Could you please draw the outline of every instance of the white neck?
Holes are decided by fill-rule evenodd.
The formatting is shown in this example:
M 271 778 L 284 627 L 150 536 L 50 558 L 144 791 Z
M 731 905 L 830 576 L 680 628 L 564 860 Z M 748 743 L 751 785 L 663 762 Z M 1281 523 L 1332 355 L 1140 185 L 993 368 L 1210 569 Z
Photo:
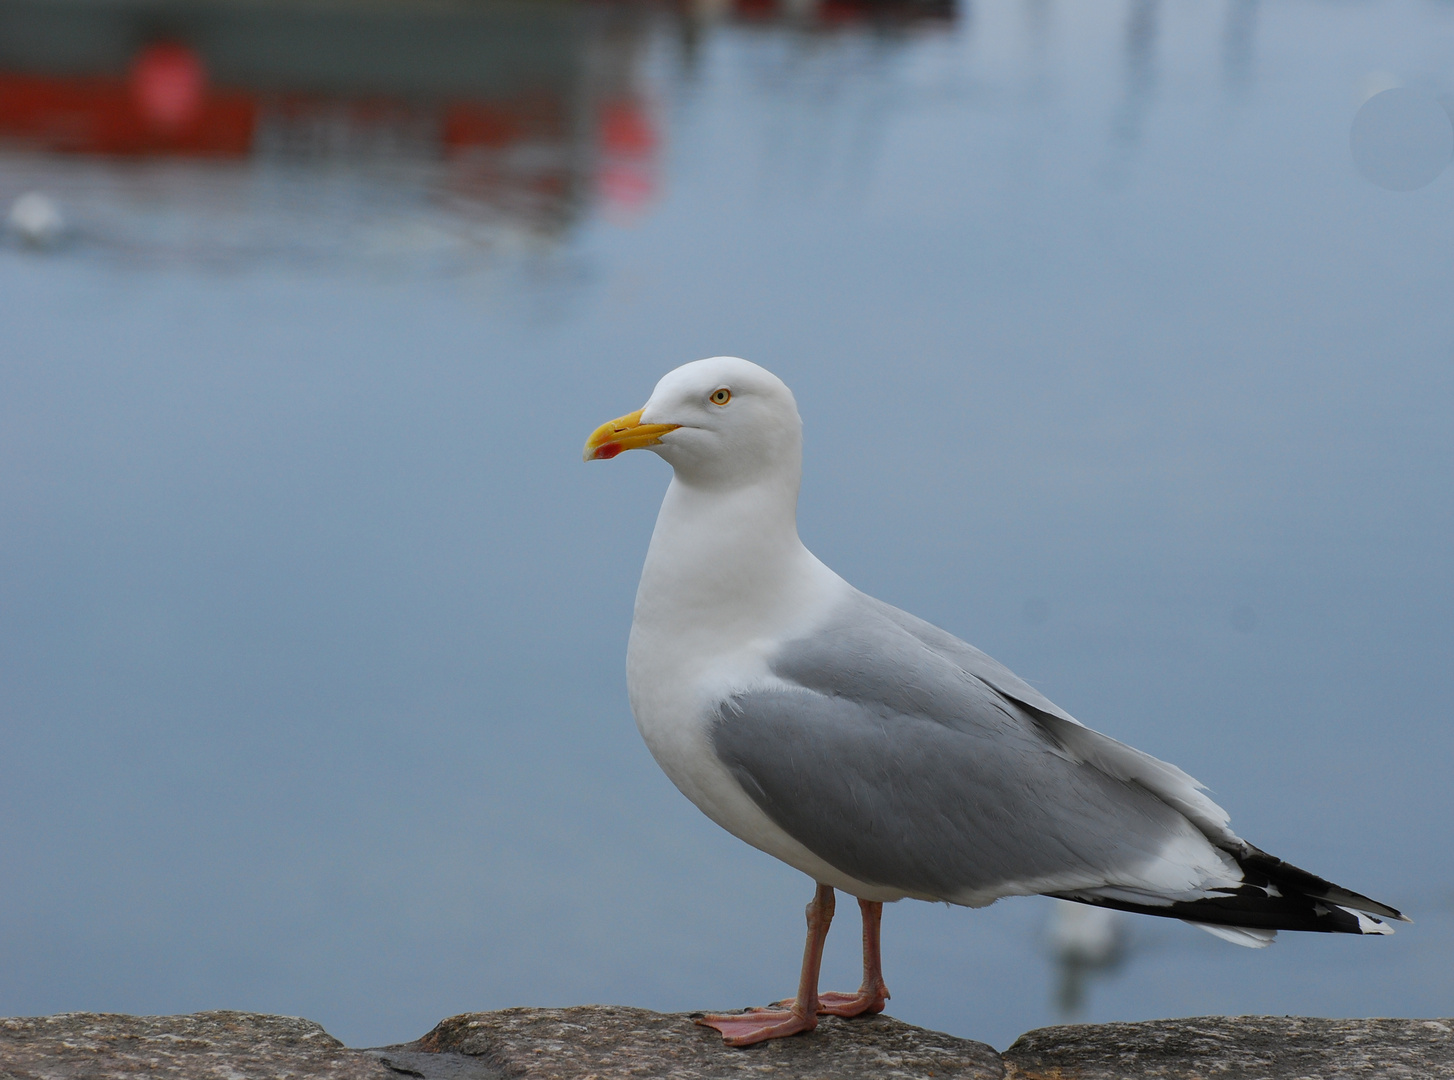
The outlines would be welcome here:
M 814 609 L 829 581 L 838 579 L 803 546 L 796 528 L 797 477 L 777 475 L 731 490 L 694 486 L 675 476 L 666 494 L 654 530 L 637 595 L 632 634 L 632 653 L 646 643 L 670 643 L 669 652 L 680 659 L 717 655 L 751 645 L 755 640 L 777 635 Z

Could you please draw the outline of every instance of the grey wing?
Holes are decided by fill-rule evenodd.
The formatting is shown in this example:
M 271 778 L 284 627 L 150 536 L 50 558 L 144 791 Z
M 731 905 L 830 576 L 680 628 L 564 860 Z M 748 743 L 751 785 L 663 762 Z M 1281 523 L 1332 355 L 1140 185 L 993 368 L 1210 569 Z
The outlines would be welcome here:
M 855 605 L 894 624 L 919 641 L 927 648 L 952 661 L 1003 695 L 1046 714 L 1078 724 L 1074 717 L 1054 703 L 1004 665 L 977 648 L 928 622 L 865 594 L 858 594 Z
M 1190 839 L 1202 866 L 1186 868 L 1189 887 L 1218 861 L 1187 817 L 1137 779 L 1116 775 L 1064 745 L 1046 722 L 1083 731 L 1073 720 L 1044 716 L 996 690 L 882 611 L 877 602 L 863 596 L 820 632 L 782 648 L 772 664 L 783 685 L 736 694 L 723 704 L 712 730 L 717 754 L 754 801 L 783 829 L 825 861 L 859 880 L 902 890 L 912 895 L 980 904 L 1009 893 L 1069 890 L 1122 882 L 1131 887 L 1165 877 L 1151 868 Z
M 1177 767 L 1086 727 L 994 658 L 932 624 L 856 591 L 840 622 L 867 627 L 876 622 L 889 623 L 903 631 L 929 651 L 999 697 L 1020 707 L 1021 712 L 1040 726 L 1042 734 L 1078 760 L 1089 762 L 1108 775 L 1138 784 L 1181 812 L 1219 848 L 1243 854 L 1251 848 L 1230 829 L 1228 813 L 1204 794 L 1204 786 Z

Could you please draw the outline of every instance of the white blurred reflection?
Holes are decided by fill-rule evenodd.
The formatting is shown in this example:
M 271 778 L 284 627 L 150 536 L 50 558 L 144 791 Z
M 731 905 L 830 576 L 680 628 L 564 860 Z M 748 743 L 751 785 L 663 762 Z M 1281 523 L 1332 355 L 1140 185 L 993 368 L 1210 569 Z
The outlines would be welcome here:
M 1127 955 L 1128 937 L 1125 917 L 1115 910 L 1054 899 L 1045 936 L 1046 946 L 1055 964 L 1057 976 L 1054 998 L 1056 1010 L 1065 1019 L 1079 1018 L 1086 1012 L 1089 989 L 1097 977 L 1113 973 L 1121 967 Z

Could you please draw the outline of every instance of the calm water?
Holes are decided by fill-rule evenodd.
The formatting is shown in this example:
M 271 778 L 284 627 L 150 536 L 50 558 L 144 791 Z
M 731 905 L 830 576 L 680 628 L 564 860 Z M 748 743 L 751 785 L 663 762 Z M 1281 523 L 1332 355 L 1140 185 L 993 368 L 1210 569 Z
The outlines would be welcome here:
M 808 544 L 850 580 L 987 648 L 1089 724 L 1180 765 L 1209 784 L 1243 835 L 1278 855 L 1406 909 L 1417 921 L 1388 940 L 1285 935 L 1270 951 L 1239 950 L 1172 921 L 1126 918 L 1127 958 L 1090 986 L 1083 1017 L 1096 1020 L 1239 1012 L 1447 1016 L 1454 1011 L 1454 579 L 1449 556 L 1454 517 L 1454 169 L 1414 192 L 1386 191 L 1355 171 L 1348 135 L 1365 98 L 1400 85 L 1431 101 L 1454 92 L 1454 9 L 1433 1 L 1001 0 L 964 9 L 651 12 L 553 7 L 450 7 L 277 27 L 232 7 L 173 9 L 160 45 L 80 4 L 61 7 L 85 34 L 25 5 L 2 6 L 0 201 L 41 190 L 66 219 L 55 246 L 32 251 L 11 230 L 0 257 L 0 1014 L 236 1008 L 311 1016 L 353 1046 L 405 1040 L 461 1010 L 603 1001 L 675 1010 L 758 1004 L 793 990 L 809 882 L 710 825 L 658 772 L 633 729 L 621 670 L 635 581 L 668 470 L 647 454 L 584 467 L 578 449 L 593 425 L 640 405 L 663 370 L 698 356 L 734 352 L 772 367 L 795 388 L 809 432 L 801 527 Z M 885 956 L 894 1016 L 998 1045 L 1057 1018 L 1049 903 L 1036 897 L 974 911 L 903 902 L 885 913 Z M 856 926 L 846 917 L 830 940 L 824 986 L 857 985 Z M 151 123 L 114 118 L 142 100 Z

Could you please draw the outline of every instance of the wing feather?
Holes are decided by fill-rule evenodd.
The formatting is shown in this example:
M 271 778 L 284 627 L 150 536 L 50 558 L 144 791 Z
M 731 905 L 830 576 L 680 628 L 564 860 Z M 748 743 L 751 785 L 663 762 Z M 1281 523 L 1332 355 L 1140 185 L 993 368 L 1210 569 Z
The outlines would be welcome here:
M 1087 728 L 996 661 L 940 629 L 857 592 L 824 626 L 779 648 L 769 664 L 778 681 L 734 694 L 718 708 L 711 732 L 716 753 L 744 790 L 779 827 L 825 861 L 851 877 L 925 898 L 979 906 L 1005 895 L 1044 892 L 1087 903 L 1214 924 L 1215 932 L 1244 944 L 1265 944 L 1277 928 L 1387 934 L 1384 918 L 1402 919 L 1398 911 L 1275 859 L 1234 835 L 1226 812 L 1183 770 Z
M 949 651 L 885 612 L 886 606 L 859 594 L 859 600 L 810 637 L 783 646 L 771 663 L 780 684 L 735 694 L 716 717 L 712 736 L 718 755 L 754 801 L 785 831 L 844 874 L 920 896 L 977 904 L 1015 893 L 1082 890 L 1119 882 L 1139 895 L 1193 898 L 1235 881 L 1236 866 L 1212 846 L 1182 810 L 1145 781 L 1160 767 L 1185 786 L 1195 782 L 1156 760 L 1097 736 L 1045 700 L 1046 710 L 1016 698 L 1041 697 L 1003 670 L 980 669 L 1017 688 L 1012 697 L 965 667 L 963 649 Z

